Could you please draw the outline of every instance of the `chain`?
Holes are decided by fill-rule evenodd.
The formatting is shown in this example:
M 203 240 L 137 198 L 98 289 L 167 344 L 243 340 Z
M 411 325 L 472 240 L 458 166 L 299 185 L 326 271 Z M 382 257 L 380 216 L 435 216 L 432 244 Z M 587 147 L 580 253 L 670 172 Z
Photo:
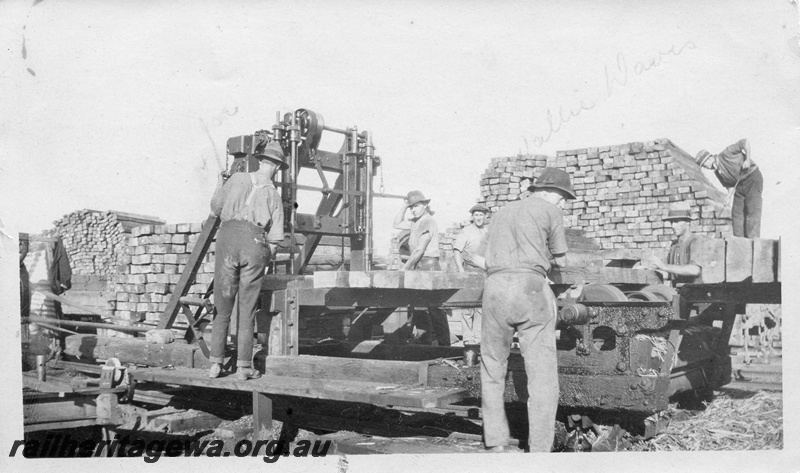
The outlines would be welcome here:
M 384 194 L 385 192 L 384 181 L 383 170 L 383 166 L 379 166 L 380 174 L 380 184 L 379 188 L 380 194 Z

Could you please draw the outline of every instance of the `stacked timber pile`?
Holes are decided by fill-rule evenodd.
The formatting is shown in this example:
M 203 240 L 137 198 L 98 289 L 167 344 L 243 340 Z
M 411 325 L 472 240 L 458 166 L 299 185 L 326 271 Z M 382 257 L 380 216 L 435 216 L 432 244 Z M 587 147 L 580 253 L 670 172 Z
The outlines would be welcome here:
M 71 264 L 72 271 L 77 274 L 92 274 L 99 275 L 108 274 L 113 272 L 124 241 L 124 230 L 113 213 L 90 210 L 79 210 L 63 216 L 60 220 L 54 222 L 54 233 L 61 236 Z
M 666 248 L 673 237 L 668 222 L 661 221 L 671 204 L 680 202 L 699 217 L 695 224 L 697 231 L 712 236 L 723 237 L 731 234 L 730 220 L 722 215 L 724 194 L 709 181 L 691 156 L 666 139 L 652 141 L 561 151 L 554 157 L 539 155 L 522 155 L 510 158 L 494 158 L 481 179 L 481 201 L 495 212 L 507 202 L 519 199 L 544 166 L 564 169 L 570 174 L 577 199 L 565 202 L 565 226 L 583 229 L 586 237 L 597 239 L 603 249 L 647 249 Z
M 49 233 L 52 237 L 61 236 L 65 248 L 70 259 L 71 267 L 74 274 L 96 276 L 114 274 L 124 255 L 122 250 L 131 222 L 162 222 L 154 217 L 137 216 L 133 214 L 111 211 L 102 211 L 85 209 L 66 214 L 60 219 L 54 222 L 54 228 Z
M 121 249 L 122 256 L 111 281 L 111 295 L 109 303 L 115 317 L 133 321 L 157 322 L 165 309 L 179 281 L 202 230 L 202 223 L 182 223 L 184 224 L 145 225 L 134 227 Z M 349 260 L 349 245 L 340 238 L 323 236 L 309 264 L 309 270 L 320 269 L 339 269 Z M 187 295 L 197 297 L 205 296 L 214 278 L 215 242 L 212 241 L 202 261 Z M 289 257 L 287 240 L 276 256 L 275 271 L 282 272 Z M 186 327 L 186 320 L 180 313 L 175 323 L 176 328 Z M 297 235 L 298 245 L 305 243 L 305 237 Z
M 110 304 L 114 310 L 114 316 L 133 321 L 157 321 L 164 310 L 187 262 L 202 229 L 201 223 L 163 225 L 145 225 L 133 228 L 124 246 L 124 257 L 118 273 L 112 278 L 113 294 Z M 213 279 L 214 267 L 214 244 L 213 241 L 189 291 L 189 295 L 204 295 Z M 180 314 L 178 322 L 185 323 L 185 319 Z

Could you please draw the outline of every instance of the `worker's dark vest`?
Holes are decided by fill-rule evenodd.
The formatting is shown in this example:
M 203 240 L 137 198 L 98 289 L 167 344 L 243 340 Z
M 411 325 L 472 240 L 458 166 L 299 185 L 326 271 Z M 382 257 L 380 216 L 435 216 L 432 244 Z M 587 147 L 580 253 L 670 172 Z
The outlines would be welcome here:
M 671 245 L 667 259 L 667 264 L 678 265 L 684 265 L 691 264 L 691 244 L 700 236 L 692 234 L 685 242 L 681 243 L 677 240 Z M 673 276 L 673 283 L 694 283 L 697 278 L 689 276 Z

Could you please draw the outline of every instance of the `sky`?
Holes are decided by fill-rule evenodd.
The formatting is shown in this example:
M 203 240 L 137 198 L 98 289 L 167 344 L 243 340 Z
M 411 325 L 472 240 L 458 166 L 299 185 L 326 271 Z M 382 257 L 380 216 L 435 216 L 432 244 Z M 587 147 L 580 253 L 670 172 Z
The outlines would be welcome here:
M 762 237 L 794 237 L 800 139 L 800 55 L 797 5 L 790 0 L 730 1 L 439 1 L 334 1 L 211 2 L 163 1 L 111 2 L 34 0 L 0 2 L 0 217 L 8 230 L 35 233 L 52 227 L 52 221 L 78 209 L 114 210 L 157 216 L 171 224 L 204 220 L 219 171 L 224 167 L 226 138 L 271 127 L 276 113 L 305 107 L 321 114 L 328 125 L 371 131 L 384 165 L 375 182 L 388 193 L 403 194 L 418 188 L 429 198 L 441 228 L 463 219 L 480 194 L 479 182 L 491 159 L 524 153 L 553 155 L 558 150 L 668 138 L 692 155 L 703 148 L 715 152 L 742 138 L 749 138 L 754 159 L 765 175 Z M 378 200 L 375 205 L 375 246 L 378 253 L 387 251 L 398 200 Z M 339 146 L 336 136 L 324 139 L 322 148 L 336 151 Z M 795 261 L 787 250 L 784 267 Z
M 786 42 L 797 33 L 797 10 L 786 0 L 754 2 L 536 2 L 360 2 L 270 2 L 202 3 L 202 9 L 183 2 L 138 2 L 131 4 L 48 0 L 4 4 L 13 15 L 3 21 L 0 84 L 6 95 L 0 122 L 0 187 L 9 204 L 0 215 L 10 228 L 34 233 L 51 227 L 54 220 L 78 209 L 116 210 L 160 217 L 173 224 L 205 219 L 218 172 L 225 166 L 226 139 L 272 126 L 276 112 L 307 108 L 321 114 L 329 125 L 371 131 L 384 165 L 375 182 L 396 195 L 418 188 L 430 199 L 441 228 L 463 219 L 480 194 L 479 181 L 491 158 L 525 153 L 554 155 L 557 150 L 668 138 L 693 155 L 702 148 L 715 152 L 744 137 L 750 139 L 754 157 L 765 175 L 763 236 L 776 237 L 789 233 L 791 222 L 781 218 L 800 175 L 784 165 L 798 154 L 800 114 L 800 59 Z M 387 250 L 398 200 L 379 200 L 375 212 L 375 251 Z M 301 192 L 301 211 L 311 212 L 318 196 Z M 322 148 L 338 150 L 338 134 L 324 138 Z

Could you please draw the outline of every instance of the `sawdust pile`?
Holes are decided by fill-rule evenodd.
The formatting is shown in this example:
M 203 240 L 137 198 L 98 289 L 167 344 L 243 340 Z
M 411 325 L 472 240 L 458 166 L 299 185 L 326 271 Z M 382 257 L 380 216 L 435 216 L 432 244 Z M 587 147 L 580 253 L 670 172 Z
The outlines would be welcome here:
M 674 405 L 670 407 L 672 420 L 664 433 L 647 441 L 634 443 L 632 450 L 641 451 L 708 451 L 731 450 L 770 450 L 783 448 L 783 423 L 782 392 L 761 391 L 754 393 L 732 390 L 723 390 L 704 410 L 693 415 L 685 416 L 679 415 L 688 412 L 676 409 Z

